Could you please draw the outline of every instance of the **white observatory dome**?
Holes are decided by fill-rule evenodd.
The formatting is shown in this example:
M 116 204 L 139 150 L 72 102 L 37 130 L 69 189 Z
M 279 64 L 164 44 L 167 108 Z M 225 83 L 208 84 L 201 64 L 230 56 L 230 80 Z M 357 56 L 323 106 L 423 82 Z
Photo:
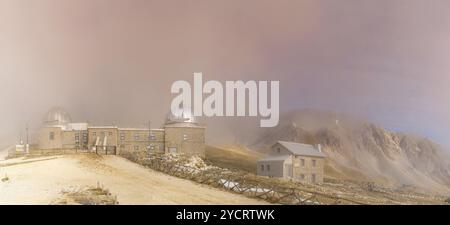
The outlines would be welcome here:
M 181 123 L 197 123 L 197 121 L 193 114 L 191 109 L 187 108 L 183 109 L 181 109 L 174 113 L 170 112 L 169 112 L 167 117 L 166 124 Z
M 71 117 L 69 113 L 68 113 L 63 109 L 59 107 L 55 107 L 51 109 L 48 112 L 44 122 L 48 125 L 65 125 L 72 122 Z

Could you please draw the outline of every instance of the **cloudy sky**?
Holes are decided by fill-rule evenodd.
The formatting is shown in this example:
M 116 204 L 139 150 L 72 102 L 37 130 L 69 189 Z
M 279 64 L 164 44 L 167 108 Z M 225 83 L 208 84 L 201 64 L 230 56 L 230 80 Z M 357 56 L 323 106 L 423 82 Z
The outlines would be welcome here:
M 119 123 L 138 124 L 148 120 L 161 124 L 171 102 L 170 85 L 176 80 L 185 79 L 192 80 L 192 72 L 204 72 L 204 79 L 233 80 L 279 80 L 281 88 L 281 111 L 287 111 L 298 108 L 328 109 L 367 118 L 392 130 L 405 131 L 424 135 L 450 147 L 450 88 L 450 12 L 450 2 L 445 0 L 370 0 L 303 0 L 281 1 L 247 0 L 208 1 L 92 0 L 0 0 L 0 90 L 2 135 L 17 135 L 18 131 L 25 123 L 36 124 L 51 106 L 61 106 L 67 109 L 75 120 L 89 120 L 98 123 Z

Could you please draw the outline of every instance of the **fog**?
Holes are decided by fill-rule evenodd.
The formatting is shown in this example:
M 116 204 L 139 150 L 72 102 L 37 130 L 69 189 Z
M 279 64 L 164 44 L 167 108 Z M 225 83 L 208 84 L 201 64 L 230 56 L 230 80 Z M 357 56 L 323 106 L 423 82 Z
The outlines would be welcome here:
M 75 121 L 87 121 L 97 124 L 118 124 L 138 126 L 151 120 L 154 126 L 161 126 L 171 102 L 170 85 L 180 79 L 192 80 L 194 72 L 203 72 L 204 80 L 280 80 L 280 109 L 284 112 L 298 108 L 326 109 L 367 118 L 390 129 L 421 134 L 448 146 L 450 142 L 446 137 L 450 130 L 450 89 L 446 88 L 450 81 L 450 26 L 449 1 L 378 0 L 374 1 L 355 0 L 267 1 L 204 1 L 90 0 L 65 1 L 51 0 L 0 0 L 0 121 L 2 138 L 16 138 L 27 123 L 33 128 L 38 127 L 48 109 L 54 106 L 60 106 L 66 109 Z M 208 118 L 208 140 L 233 140 L 239 121 L 235 119 Z M 259 120 L 248 119 L 249 126 L 259 127 Z

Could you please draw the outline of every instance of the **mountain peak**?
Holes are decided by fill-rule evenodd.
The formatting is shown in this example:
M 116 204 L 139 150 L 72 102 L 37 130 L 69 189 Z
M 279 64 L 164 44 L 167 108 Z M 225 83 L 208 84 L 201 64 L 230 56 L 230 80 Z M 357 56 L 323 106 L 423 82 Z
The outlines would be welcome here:
M 428 190 L 449 192 L 450 179 L 450 161 L 445 151 L 441 146 L 426 138 L 415 135 L 387 131 L 382 127 L 368 121 L 353 117 L 328 111 L 302 110 L 289 113 L 281 117 L 280 123 L 278 127 L 262 130 L 251 147 L 263 151 L 278 140 L 289 141 L 311 144 L 322 144 L 324 152 L 328 155 L 326 171 L 331 172 L 329 178 L 345 178 L 353 179 L 355 174 L 360 174 L 359 179 L 374 181 L 387 185 L 412 185 Z

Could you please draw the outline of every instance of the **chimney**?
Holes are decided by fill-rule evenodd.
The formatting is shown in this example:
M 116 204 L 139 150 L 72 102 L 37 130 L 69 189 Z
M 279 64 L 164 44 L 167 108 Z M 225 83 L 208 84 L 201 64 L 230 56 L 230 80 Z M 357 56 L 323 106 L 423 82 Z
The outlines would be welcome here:
M 318 144 L 317 147 L 318 151 L 321 152 L 322 152 L 321 144 Z

